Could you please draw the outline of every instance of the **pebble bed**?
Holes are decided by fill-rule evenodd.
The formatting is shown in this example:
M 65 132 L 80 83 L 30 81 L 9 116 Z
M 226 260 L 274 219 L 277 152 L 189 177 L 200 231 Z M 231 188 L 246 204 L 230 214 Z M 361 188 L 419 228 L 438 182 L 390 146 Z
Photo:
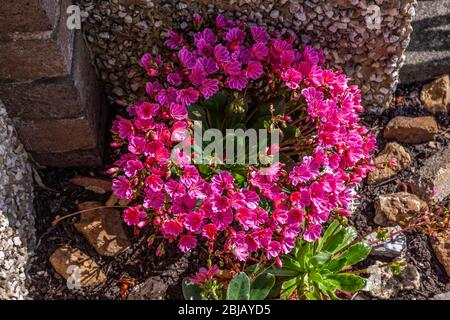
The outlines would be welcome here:
M 266 25 L 284 34 L 297 34 L 302 43 L 311 44 L 324 50 L 327 59 L 334 67 L 338 66 L 359 85 L 366 104 L 386 105 L 391 99 L 398 81 L 399 70 L 404 61 L 404 52 L 409 42 L 409 37 L 412 30 L 411 23 L 415 13 L 416 0 L 337 0 L 333 1 L 315 0 L 306 1 L 292 0 L 189 0 L 181 1 L 167 0 L 163 1 L 141 0 L 76 0 L 81 7 L 84 32 L 96 66 L 109 97 L 113 99 L 127 96 L 139 90 L 139 85 L 127 77 L 127 69 L 138 61 L 145 52 L 157 53 L 161 45 L 161 40 L 168 28 L 188 33 L 192 26 L 192 14 L 197 13 L 207 19 L 222 13 L 229 18 L 244 20 L 251 24 Z
M 18 140 L 11 122 L 7 117 L 6 110 L 0 100 L 0 299 L 26 299 L 28 294 L 26 287 L 27 278 L 26 274 L 28 261 L 34 250 L 36 241 L 35 236 L 33 205 L 33 185 L 31 168 L 28 162 L 28 157 L 22 145 Z

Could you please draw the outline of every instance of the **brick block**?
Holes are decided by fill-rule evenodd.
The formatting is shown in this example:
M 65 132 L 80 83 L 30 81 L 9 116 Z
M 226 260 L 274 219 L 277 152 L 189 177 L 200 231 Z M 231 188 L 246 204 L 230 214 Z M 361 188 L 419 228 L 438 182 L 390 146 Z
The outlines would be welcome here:
M 0 43 L 2 50 L 0 50 L 0 80 L 8 80 L 12 81 L 31 80 L 54 77 L 63 76 L 68 74 L 69 69 L 58 44 L 54 39 L 46 39 L 44 40 L 27 40 L 9 41 Z
M 102 165 L 103 150 L 101 144 L 95 148 L 88 150 L 80 150 L 67 152 L 55 153 L 41 153 L 31 152 L 30 154 L 33 159 L 40 164 L 45 166 L 58 167 L 67 167 L 90 166 L 98 166 Z
M 86 115 L 89 118 L 100 109 L 101 101 L 101 88 L 97 80 L 94 69 L 90 62 L 89 55 L 84 44 L 80 33 L 77 33 L 75 39 L 73 47 L 75 52 L 71 54 L 73 58 L 72 70 L 70 76 L 32 81 L 11 82 L 0 84 L 0 95 L 11 118 L 20 118 L 26 120 L 50 119 L 74 118 Z
M 39 32 L 52 30 L 57 18 L 57 0 L 2 0 L 0 14 L 0 34 L 4 34 L 14 32 Z
M 85 108 L 80 102 L 79 96 L 72 80 L 67 78 L 48 81 L 24 82 L 5 84 L 0 86 L 0 96 L 7 108 L 8 114 L 12 117 L 19 117 L 26 120 L 72 118 L 81 116 Z
M 39 153 L 51 153 L 66 152 L 81 149 L 91 149 L 97 147 L 97 129 L 91 124 L 90 119 L 82 118 L 53 120 L 33 120 L 16 122 L 16 128 L 23 144 L 27 150 Z

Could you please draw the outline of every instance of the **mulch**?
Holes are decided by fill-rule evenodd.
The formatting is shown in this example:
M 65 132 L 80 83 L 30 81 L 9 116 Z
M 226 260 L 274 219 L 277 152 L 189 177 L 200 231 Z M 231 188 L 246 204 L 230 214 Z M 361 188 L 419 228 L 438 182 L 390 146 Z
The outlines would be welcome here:
M 38 245 L 35 257 L 31 261 L 29 267 L 29 285 L 31 297 L 37 299 L 121 299 L 119 279 L 134 279 L 138 285 L 153 276 L 159 276 L 163 282 L 171 283 L 166 294 L 166 299 L 182 299 L 181 281 L 184 276 L 194 273 L 201 266 L 205 265 L 205 253 L 202 248 L 187 257 L 181 254 L 175 246 L 166 246 L 166 254 L 162 257 L 156 257 L 154 245 L 149 248 L 147 244 L 147 234 L 133 235 L 133 229 L 128 231 L 133 243 L 132 247 L 114 258 L 99 256 L 72 224 L 78 220 L 77 216 L 66 219 L 54 226 L 51 223 L 55 217 L 77 211 L 78 203 L 86 201 L 99 201 L 104 203 L 109 198 L 109 194 L 100 195 L 68 182 L 72 178 L 78 175 L 84 176 L 107 177 L 103 172 L 104 168 L 68 168 L 64 169 L 48 168 L 40 171 L 44 183 L 49 189 L 35 187 L 35 204 Z M 401 173 L 393 181 L 373 186 L 363 184 L 358 192 L 360 197 L 358 208 L 349 221 L 362 233 L 373 230 L 377 227 L 373 222 L 374 212 L 373 201 L 377 195 L 402 190 L 404 182 L 411 178 L 422 162 L 444 146 L 448 145 L 450 141 L 441 135 L 437 137 L 435 145 L 427 143 L 416 145 L 402 144 L 414 158 L 412 168 Z M 449 279 L 434 255 L 427 236 L 409 231 L 407 235 L 408 250 L 405 257 L 407 262 L 415 266 L 421 274 L 422 281 L 420 289 L 399 292 L 392 299 L 428 299 L 436 294 L 450 290 Z M 54 270 L 50 264 L 49 257 L 62 244 L 69 244 L 82 250 L 93 258 L 107 275 L 108 279 L 105 284 L 74 291 L 68 289 L 64 280 Z M 397 105 L 379 114 L 366 112 L 362 117 L 364 124 L 378 136 L 378 148 L 382 149 L 387 142 L 379 134 L 390 119 L 399 115 L 418 116 L 427 114 L 418 99 L 418 89 L 414 87 L 402 87 L 397 90 Z M 450 127 L 450 115 L 443 115 L 436 120 L 444 127 Z M 370 263 L 374 260 L 370 258 L 365 263 Z

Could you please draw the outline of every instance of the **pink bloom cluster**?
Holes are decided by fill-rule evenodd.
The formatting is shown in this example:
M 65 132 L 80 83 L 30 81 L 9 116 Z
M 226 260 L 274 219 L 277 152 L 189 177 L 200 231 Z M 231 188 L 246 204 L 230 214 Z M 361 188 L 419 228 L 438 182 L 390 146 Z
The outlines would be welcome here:
M 262 250 L 269 260 L 292 251 L 298 236 L 312 242 L 321 235 L 321 225 L 334 213 L 348 216 L 350 204 L 355 197 L 354 188 L 372 168 L 371 152 L 375 147 L 375 139 L 359 122 L 358 113 L 362 111 L 358 88 L 348 85 L 348 79 L 338 71 L 323 69 L 323 54 L 307 46 L 301 51 L 293 47 L 295 38 L 283 39 L 269 35 L 264 27 L 252 27 L 248 30 L 245 26 L 218 16 L 214 30 L 207 28 L 194 34 L 193 43 L 187 43 L 181 35 L 171 31 L 165 45 L 176 51 L 167 61 L 146 53 L 141 60 L 141 66 L 146 70 L 149 80 L 146 84 L 147 98 L 127 106 L 131 119 L 120 117 L 114 122 L 112 130 L 117 144 L 128 149 L 115 164 L 113 186 L 115 194 L 120 198 L 132 200 L 133 205 L 125 210 L 124 217 L 127 224 L 142 228 L 150 223 L 156 231 L 171 242 L 175 240 L 182 252 L 196 248 L 199 238 L 208 241 L 211 248 L 225 243 L 220 249 L 233 254 L 239 261 L 244 261 L 252 254 Z M 315 150 L 287 173 L 282 164 L 274 165 L 268 174 L 258 167 L 250 167 L 247 178 L 249 184 L 247 188 L 240 187 L 229 171 L 221 171 L 206 180 L 196 166 L 182 161 L 170 161 L 171 151 L 176 142 L 184 141 L 191 121 L 188 117 L 188 108 L 192 103 L 210 98 L 220 89 L 242 91 L 257 79 L 264 79 L 271 83 L 278 81 L 278 88 L 290 91 L 290 98 L 306 103 L 311 125 L 317 130 L 311 142 Z M 181 151 L 176 154 L 177 160 L 184 160 Z

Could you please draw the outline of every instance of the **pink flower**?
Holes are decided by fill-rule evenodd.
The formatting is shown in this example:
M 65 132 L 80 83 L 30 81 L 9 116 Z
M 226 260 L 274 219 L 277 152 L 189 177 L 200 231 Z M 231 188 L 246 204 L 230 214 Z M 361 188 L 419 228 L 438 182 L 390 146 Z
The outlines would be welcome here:
M 163 188 L 164 182 L 161 178 L 161 177 L 156 174 L 152 174 L 145 179 L 145 185 L 155 192 L 158 191 L 159 191 Z
M 312 242 L 319 238 L 321 234 L 321 226 L 316 224 L 317 225 L 308 225 L 305 230 L 303 234 L 303 237 L 306 241 L 311 242 Z
M 158 104 L 146 102 L 141 102 L 137 107 L 137 115 L 142 119 L 149 119 L 155 116 L 158 111 L 160 107 Z
M 238 209 L 235 215 L 235 220 L 237 221 L 243 226 L 244 230 L 247 230 L 256 226 L 256 213 L 247 208 L 243 207 L 239 209 Z
M 196 57 L 193 53 L 186 49 L 181 49 L 178 54 L 179 61 L 180 61 L 182 65 L 188 68 L 191 68 L 195 65 L 196 61 Z
M 178 120 L 182 120 L 187 118 L 188 116 L 188 112 L 185 106 L 177 103 L 172 103 L 171 102 L 169 111 L 172 118 Z
M 241 64 L 237 61 L 231 61 L 233 62 L 226 63 L 224 66 L 224 72 L 229 75 L 239 75 L 241 72 Z
M 215 79 L 208 79 L 204 80 L 200 88 L 200 91 L 205 98 L 207 99 L 214 95 L 219 89 L 219 81 Z
M 245 35 L 245 33 L 240 29 L 236 27 L 227 32 L 225 37 L 227 41 L 233 44 L 239 45 L 240 44 L 244 41 Z
M 219 267 L 215 265 L 213 265 L 207 269 L 205 268 L 200 268 L 198 272 L 192 277 L 190 277 L 190 279 L 195 285 L 199 286 L 207 282 L 207 281 L 212 279 L 219 269 Z
M 133 195 L 133 190 L 132 190 L 130 181 L 125 177 L 124 176 L 120 176 L 115 179 L 113 179 L 112 188 L 114 192 L 119 198 L 124 199 L 131 199 Z
M 240 91 L 246 88 L 247 84 L 247 79 L 244 75 L 240 74 L 241 75 L 229 76 L 226 81 L 227 86 L 231 89 L 235 89 Z
M 302 74 L 295 69 L 293 68 L 289 68 L 281 74 L 281 77 L 285 83 L 287 87 L 293 89 L 297 89 L 301 80 L 302 80 Z
M 139 160 L 128 160 L 124 169 L 125 175 L 128 177 L 134 177 L 143 169 L 143 165 L 141 161 Z
M 167 77 L 167 82 L 172 85 L 175 86 L 179 86 L 182 82 L 182 81 L 181 77 L 179 73 L 175 72 L 176 73 L 170 73 Z
M 182 236 L 181 236 L 179 241 L 178 244 L 179 247 L 182 252 L 187 252 L 196 247 L 197 241 L 195 237 L 191 235 L 184 235 Z
M 233 187 L 233 183 L 234 179 L 232 175 L 227 171 L 223 171 L 218 174 L 215 175 L 211 180 L 211 187 L 212 191 L 218 194 L 220 194 L 225 190 L 234 188 Z
M 208 239 L 209 240 L 215 240 L 216 238 L 217 233 L 217 229 L 215 225 L 213 224 L 208 224 L 204 226 L 202 233 L 202 235 Z
M 281 244 L 277 241 L 271 241 L 267 249 L 267 258 L 270 259 L 273 257 L 277 257 L 281 251 Z
M 220 63 L 224 63 L 229 62 L 230 59 L 230 55 L 228 49 L 224 46 L 222 44 L 218 44 L 214 49 L 214 56 L 216 60 Z
M 210 217 L 212 223 L 216 226 L 218 230 L 222 231 L 226 229 L 233 220 L 233 214 L 231 210 L 226 210 L 222 211 L 217 211 L 212 213 Z
M 288 215 L 287 222 L 289 224 L 298 224 L 302 222 L 303 220 L 303 213 L 301 209 L 292 209 L 288 211 Z
M 165 197 L 162 191 L 156 191 L 156 192 L 149 188 L 148 187 L 145 191 L 146 196 L 145 196 L 143 204 L 143 207 L 147 209 L 160 209 L 163 205 L 165 202 Z
M 138 226 L 142 225 L 141 220 L 141 219 L 145 219 L 147 216 L 146 212 L 139 209 L 139 207 L 129 207 L 124 210 L 123 220 L 130 226 L 133 225 Z
M 259 43 L 254 44 L 251 51 L 253 57 L 254 57 L 259 60 L 261 60 L 267 57 L 269 53 L 269 50 L 265 44 L 261 42 L 257 42 Z
M 289 176 L 291 179 L 293 184 L 296 185 L 300 183 L 303 183 L 316 178 L 319 173 L 319 165 L 315 159 L 309 156 L 303 158 L 303 163 L 299 166 L 295 166 L 290 173 Z
M 281 67 L 285 68 L 292 67 L 292 65 L 295 59 L 295 54 L 293 50 L 285 50 L 280 53 L 280 61 Z
M 197 204 L 197 200 L 192 198 L 187 195 L 183 195 L 183 196 L 174 197 L 172 200 L 173 205 L 172 210 L 174 214 L 178 215 L 191 213 L 196 206 Z
M 170 88 L 163 90 L 160 91 L 157 95 L 156 100 L 162 105 L 170 105 L 170 103 L 172 103 L 176 101 L 177 97 L 177 91 L 175 88 L 171 87 Z
M 183 45 L 184 40 L 182 36 L 183 35 L 178 35 L 178 34 L 172 31 L 169 31 L 168 33 L 169 35 L 169 39 L 165 41 L 165 45 L 172 49 L 176 49 Z
M 199 62 L 197 62 L 191 70 L 190 79 L 193 84 L 197 86 L 201 85 L 203 81 L 204 81 L 206 77 L 206 73 L 204 69 L 202 64 Z
M 140 66 L 146 69 L 150 66 L 153 59 L 152 55 L 149 53 L 145 53 L 140 60 Z
M 172 239 L 176 238 L 183 230 L 183 227 L 178 220 L 170 220 L 168 221 L 163 223 L 161 229 L 162 233 L 165 238 Z
M 254 61 L 250 61 L 248 64 L 246 69 L 245 72 L 246 77 L 254 80 L 258 79 L 263 74 L 263 70 L 262 65 L 258 62 Z
M 178 93 L 177 102 L 178 102 L 186 106 L 188 106 L 193 103 L 197 101 L 199 97 L 199 92 L 194 89 L 190 87 L 191 88 L 179 90 Z
M 259 42 L 266 43 L 270 38 L 269 34 L 267 32 L 265 27 L 255 26 L 254 25 L 251 29 L 251 33 L 253 38 L 255 42 Z
M 203 222 L 203 218 L 201 214 L 197 212 L 193 212 L 193 213 L 188 214 L 185 221 L 184 220 L 184 225 L 188 231 L 194 232 L 198 233 L 200 230 Z
M 125 139 L 129 137 L 134 135 L 134 127 L 132 122 L 124 118 L 120 117 L 119 116 L 117 121 L 116 119 L 115 122 L 119 136 L 121 139 Z
M 183 174 L 180 179 L 180 181 L 185 185 L 183 186 L 189 187 L 194 183 L 198 181 L 200 177 L 199 173 L 196 167 L 192 165 L 187 165 L 189 166 L 185 166 Z

